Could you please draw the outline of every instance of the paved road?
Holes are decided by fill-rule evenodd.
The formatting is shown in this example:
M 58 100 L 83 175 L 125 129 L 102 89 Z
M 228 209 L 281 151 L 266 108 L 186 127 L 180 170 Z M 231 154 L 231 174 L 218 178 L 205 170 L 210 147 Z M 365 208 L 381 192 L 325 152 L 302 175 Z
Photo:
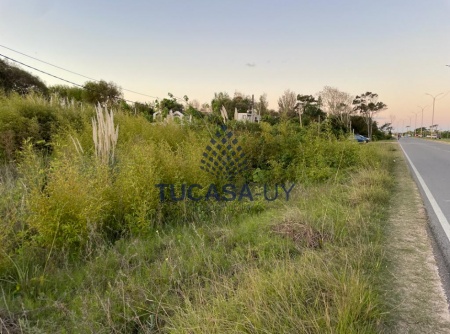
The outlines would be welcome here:
M 450 144 L 441 143 L 438 139 L 433 141 L 414 138 L 402 138 L 399 142 L 407 158 L 413 175 L 418 185 L 422 195 L 430 221 L 430 227 L 441 250 L 448 268 L 450 268 L 450 164 Z

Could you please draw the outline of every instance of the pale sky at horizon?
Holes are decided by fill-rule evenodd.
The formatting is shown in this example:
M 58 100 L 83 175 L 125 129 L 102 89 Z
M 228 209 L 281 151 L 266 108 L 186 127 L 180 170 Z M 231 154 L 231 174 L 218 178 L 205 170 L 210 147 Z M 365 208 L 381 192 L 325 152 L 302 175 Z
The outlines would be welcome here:
M 48 62 L 93 78 L 113 81 L 123 88 L 163 98 L 170 92 L 177 96 L 185 96 L 209 104 L 215 92 L 228 92 L 231 96 L 237 91 L 257 97 L 266 92 L 271 108 L 277 109 L 277 100 L 287 88 L 299 94 L 316 94 L 328 85 L 354 95 L 369 91 L 378 93 L 381 101 L 390 107 L 379 116 L 380 124 L 390 120 L 390 115 L 396 115 L 395 127 L 414 125 L 415 115 L 411 112 L 421 112 L 417 105 L 428 106 L 424 113 L 424 127 L 431 124 L 432 99 L 424 93 L 436 94 L 450 91 L 450 56 L 450 0 L 421 1 L 391 0 L 370 1 L 354 0 L 327 1 L 323 0 L 275 1 L 257 0 L 189 1 L 174 0 L 156 1 L 112 1 L 0 0 L 0 44 Z M 60 70 L 0 47 L 0 53 L 29 65 L 82 85 L 87 79 Z M 434 123 L 445 129 L 450 129 L 450 93 L 436 103 Z M 49 85 L 64 83 L 43 74 L 31 71 Z M 125 92 L 125 98 L 137 101 L 152 101 L 147 97 Z

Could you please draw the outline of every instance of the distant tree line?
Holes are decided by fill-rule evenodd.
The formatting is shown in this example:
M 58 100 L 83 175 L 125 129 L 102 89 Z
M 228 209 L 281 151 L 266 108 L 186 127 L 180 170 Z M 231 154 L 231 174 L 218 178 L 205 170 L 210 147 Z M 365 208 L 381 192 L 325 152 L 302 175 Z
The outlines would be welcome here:
M 374 119 L 375 115 L 388 108 L 385 104 L 378 100 L 378 94 L 370 92 L 363 93 L 354 97 L 350 94 L 333 87 L 325 86 L 324 89 L 315 96 L 310 94 L 297 94 L 287 89 L 282 96 L 278 99 L 278 116 L 289 119 L 299 121 L 301 125 L 307 125 L 313 122 L 320 122 L 327 118 L 332 124 L 332 128 L 338 132 L 352 132 L 376 139 L 380 139 L 389 138 L 392 128 L 388 122 L 379 128 L 377 123 Z
M 76 87 L 65 85 L 56 85 L 48 87 L 37 77 L 6 61 L 0 60 L 0 89 L 9 94 L 13 92 L 23 95 L 33 92 L 38 93 L 46 97 L 54 96 L 76 102 L 114 106 L 133 113 L 143 114 L 150 121 L 154 120 L 152 116 L 158 110 L 165 116 L 171 111 L 179 111 L 191 117 L 198 118 L 207 118 L 212 122 L 222 122 L 221 109 L 225 108 L 229 120 L 233 119 L 235 111 L 242 113 L 252 110 L 261 116 L 262 121 L 274 124 L 282 120 L 286 121 L 299 122 L 300 126 L 306 126 L 315 122 L 321 123 L 326 119 L 331 123 L 334 131 L 344 133 L 353 132 L 378 139 L 384 138 L 386 133 L 390 133 L 393 127 L 387 123 L 379 128 L 377 122 L 373 120 L 377 113 L 388 108 L 383 102 L 379 101 L 377 93 L 365 92 L 354 97 L 350 94 L 333 87 L 325 86 L 323 90 L 316 94 L 297 94 L 290 90 L 286 90 L 278 100 L 278 110 L 269 109 L 266 93 L 253 100 L 251 96 L 236 92 L 232 97 L 226 92 L 215 93 L 211 103 L 201 105 L 196 101 L 189 101 L 189 97 L 178 98 L 169 92 L 167 98 L 151 102 L 131 104 L 124 100 L 122 90 L 119 86 L 112 82 L 107 82 L 103 80 L 86 82 L 83 87 Z

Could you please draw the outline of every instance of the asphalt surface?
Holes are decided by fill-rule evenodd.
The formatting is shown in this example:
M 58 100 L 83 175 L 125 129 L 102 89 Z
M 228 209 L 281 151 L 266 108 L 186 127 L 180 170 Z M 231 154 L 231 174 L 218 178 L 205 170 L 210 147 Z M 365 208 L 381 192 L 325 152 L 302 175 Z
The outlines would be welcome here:
M 437 141 L 433 141 L 414 138 L 402 138 L 399 142 L 422 177 L 435 199 L 440 208 L 448 221 L 450 221 L 450 145 Z
M 429 220 L 429 226 L 436 258 L 448 301 L 450 296 L 450 185 L 450 145 L 436 140 L 427 140 L 415 138 L 401 138 L 399 142 L 404 152 L 409 165 L 410 170 L 417 184 L 423 199 Z

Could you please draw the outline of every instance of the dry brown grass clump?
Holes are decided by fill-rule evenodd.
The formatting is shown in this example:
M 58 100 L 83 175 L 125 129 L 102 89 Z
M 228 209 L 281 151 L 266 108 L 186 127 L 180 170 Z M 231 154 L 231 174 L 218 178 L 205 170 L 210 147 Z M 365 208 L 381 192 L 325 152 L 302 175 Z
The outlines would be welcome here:
M 273 226 L 272 231 L 277 234 L 285 238 L 293 241 L 297 247 L 301 248 L 304 247 L 314 249 L 318 249 L 322 248 L 323 244 L 328 238 L 326 234 L 315 229 L 307 224 L 301 223 L 291 219 L 286 219 L 281 223 Z
M 7 333 L 9 334 L 22 333 L 22 331 L 19 324 L 17 320 L 14 316 L 3 310 L 0 310 L 0 333 Z

